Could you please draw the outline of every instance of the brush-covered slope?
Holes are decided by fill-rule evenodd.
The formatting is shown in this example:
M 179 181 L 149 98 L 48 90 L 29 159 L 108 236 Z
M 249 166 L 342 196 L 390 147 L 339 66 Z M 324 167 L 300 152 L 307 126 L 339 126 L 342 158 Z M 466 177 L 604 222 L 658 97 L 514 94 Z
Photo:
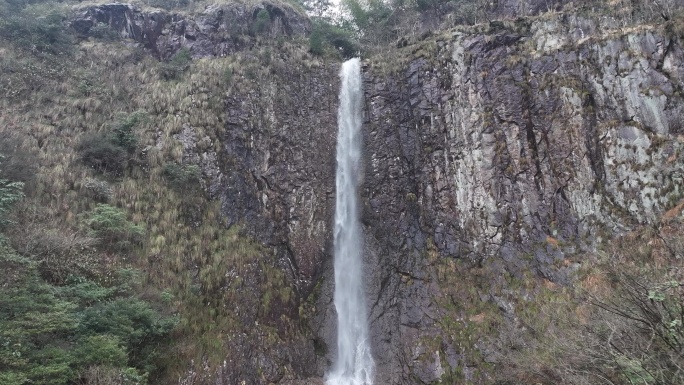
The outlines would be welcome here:
M 327 238 L 328 201 L 307 202 L 300 199 L 329 181 L 318 183 L 313 176 L 334 167 L 332 154 L 316 141 L 334 134 L 336 84 L 327 65 L 307 52 L 308 46 L 294 25 L 310 21 L 286 3 L 220 3 L 205 11 L 180 13 L 119 4 L 89 6 L 44 4 L 3 8 L 1 47 L 2 93 L 0 112 L 4 181 L 24 181 L 24 199 L 15 202 L 11 223 L 2 228 L 8 240 L 2 263 L 12 276 L 36 275 L 22 281 L 13 280 L 2 287 L 2 304 L 14 301 L 17 289 L 29 293 L 45 290 L 75 306 L 60 328 L 44 325 L 49 319 L 35 320 L 35 331 L 20 308 L 4 311 L 1 320 L 31 333 L 3 333 L 2 372 L 15 373 L 2 383 L 118 383 L 129 367 L 136 376 L 130 383 L 240 383 L 273 383 L 304 377 L 322 372 L 304 316 L 308 314 L 305 300 L 322 250 L 309 247 L 311 233 Z M 106 309 L 123 300 L 143 303 L 156 309 L 150 322 L 169 320 L 161 330 L 145 323 L 136 342 L 127 341 L 124 330 L 137 331 L 131 310 L 110 315 L 114 331 L 92 324 L 112 347 L 123 346 L 116 360 L 82 357 L 89 333 L 80 314 L 92 308 Z M 212 39 L 201 44 L 224 41 L 225 51 L 212 51 L 211 59 L 198 50 L 201 40 L 189 38 L 194 19 Z M 44 357 L 58 340 L 62 372 L 49 381 Z M 158 36 L 183 40 L 158 51 L 147 42 Z M 81 287 L 87 281 L 89 302 L 67 294 Z M 257 165 L 251 151 L 264 151 L 271 161 Z M 258 183 L 264 191 L 255 197 L 241 185 Z M 116 277 L 133 268 L 140 283 Z M 275 218 L 265 219 L 260 205 L 269 203 Z M 302 226 L 287 229 L 293 216 L 301 217 Z M 268 163 L 280 170 L 272 175 L 265 173 Z M 254 146 L 267 137 L 272 147 Z M 151 36 L 148 29 L 159 27 L 162 35 Z M 317 122 L 328 131 L 317 129 L 309 122 Z M 308 143 L 306 148 L 295 149 L 297 143 Z

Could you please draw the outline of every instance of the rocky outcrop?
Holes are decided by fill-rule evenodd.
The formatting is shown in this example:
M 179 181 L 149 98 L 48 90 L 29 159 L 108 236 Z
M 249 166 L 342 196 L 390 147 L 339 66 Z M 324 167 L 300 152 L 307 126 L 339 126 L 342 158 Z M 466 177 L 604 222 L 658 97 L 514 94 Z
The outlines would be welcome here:
M 132 5 L 123 3 L 114 3 L 88 7 L 77 11 L 78 15 L 73 18 L 71 25 L 81 36 L 86 37 L 94 33 L 94 27 L 101 25 L 107 26 L 122 38 L 134 40 L 159 58 L 167 59 L 181 49 L 188 49 L 193 57 L 225 56 L 252 46 L 255 36 L 259 35 L 271 38 L 302 36 L 311 31 L 311 21 L 288 4 L 265 1 L 250 5 L 235 3 L 208 6 L 201 14 L 191 16 L 159 10 L 144 11 Z
M 447 32 L 405 47 L 392 58 L 370 59 L 365 66 L 365 178 L 361 190 L 372 340 L 379 384 L 431 383 L 457 372 L 477 382 L 477 363 L 466 362 L 467 349 L 478 349 L 489 363 L 494 355 L 481 334 L 465 342 L 444 325 L 481 322 L 481 316 L 467 317 L 463 310 L 442 306 L 448 289 L 437 275 L 435 259 L 464 261 L 477 270 L 488 265 L 491 271 L 519 276 L 529 271 L 549 281 L 568 285 L 579 262 L 605 238 L 653 222 L 682 198 L 683 165 L 680 115 L 684 114 L 682 51 L 681 41 L 658 28 L 646 27 L 624 30 L 605 21 L 558 14 L 527 23 L 492 23 L 487 33 Z M 332 302 L 332 242 L 337 94 L 336 65 L 282 68 L 227 97 L 225 132 L 220 153 L 211 161 L 212 191 L 222 201 L 222 212 L 229 224 L 241 223 L 276 255 L 296 292 L 299 306 L 311 306 L 311 341 L 282 347 L 288 356 L 266 353 L 258 359 L 274 367 L 286 361 L 299 372 L 286 375 L 276 370 L 268 377 L 284 383 L 309 378 L 322 378 L 335 351 L 335 314 Z M 477 295 L 512 325 L 516 323 L 516 291 L 480 291 Z M 239 377 L 231 366 L 220 369 L 222 378 L 245 378 L 248 358 Z M 505 285 L 502 278 L 494 273 L 491 287 Z
M 337 69 L 335 65 L 315 69 L 287 68 L 274 79 L 261 83 L 248 92 L 230 96 L 227 101 L 227 122 L 220 162 L 224 175 L 221 192 L 222 211 L 229 224 L 245 223 L 258 239 L 276 249 L 284 268 L 290 273 L 298 293 L 306 297 L 320 275 L 321 266 L 330 256 L 334 202 L 335 149 L 338 81 L 335 76 Z
M 650 223 L 682 198 L 683 161 L 680 117 L 684 111 L 682 92 L 684 69 L 677 58 L 684 54 L 679 40 L 651 27 L 625 31 L 605 20 L 600 29 L 594 20 L 561 15 L 527 25 L 493 24 L 489 34 L 448 33 L 408 48 L 397 55 L 410 58 L 399 70 L 387 70 L 388 62 L 376 62 L 366 68 L 366 171 L 363 193 L 368 256 L 371 267 L 371 325 L 381 384 L 431 383 L 458 364 L 459 350 L 435 321 L 447 317 L 463 320 L 463 316 L 438 307 L 436 299 L 443 296 L 425 253 L 433 244 L 441 257 L 471 260 L 475 267 L 490 263 L 515 274 L 530 270 L 549 280 L 567 284 L 581 254 L 591 249 L 604 237 Z M 483 292 L 484 300 L 493 302 L 513 320 L 516 312 L 511 300 Z M 437 351 L 425 342 L 438 338 Z

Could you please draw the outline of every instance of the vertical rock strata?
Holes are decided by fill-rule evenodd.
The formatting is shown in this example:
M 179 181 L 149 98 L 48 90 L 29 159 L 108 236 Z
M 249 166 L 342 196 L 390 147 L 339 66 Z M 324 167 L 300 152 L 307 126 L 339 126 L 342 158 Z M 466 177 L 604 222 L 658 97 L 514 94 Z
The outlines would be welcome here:
M 495 25 L 487 34 L 446 33 L 393 53 L 405 63 L 391 69 L 394 58 L 374 58 L 366 69 L 366 176 L 363 196 L 368 254 L 377 276 L 371 283 L 371 325 L 381 384 L 430 383 L 458 365 L 458 348 L 443 342 L 437 351 L 430 351 L 425 341 L 434 338 L 450 341 L 436 321 L 444 317 L 458 318 L 458 314 L 440 308 L 435 300 L 443 295 L 425 252 L 434 247 L 442 258 L 463 258 L 477 267 L 487 263 L 517 275 L 529 270 L 555 283 L 570 283 L 576 260 L 608 235 L 630 230 L 640 224 L 654 223 L 659 215 L 682 199 L 682 90 L 681 41 L 647 26 L 627 31 L 602 20 L 600 29 L 597 21 L 567 16 L 556 16 L 530 24 Z M 485 300 L 495 302 L 502 312 L 513 318 L 515 310 L 505 299 L 484 293 Z
M 463 349 L 440 321 L 445 318 L 462 323 L 471 322 L 460 313 L 443 307 L 439 299 L 445 295 L 428 254 L 464 260 L 476 267 L 488 264 L 517 275 L 528 271 L 561 285 L 570 283 L 578 259 L 604 238 L 654 221 L 682 198 L 681 122 L 683 69 L 680 64 L 683 54 L 679 40 L 648 27 L 625 32 L 587 19 L 560 16 L 526 25 L 513 25 L 479 34 L 452 32 L 430 38 L 392 53 L 392 58 L 372 58 L 364 69 L 366 121 L 364 125 L 365 176 L 361 193 L 367 265 L 373 278 L 368 283 L 371 331 L 379 384 L 429 383 L 459 369 L 469 377 L 473 369 L 465 366 Z M 334 309 L 332 305 L 331 222 L 334 203 L 334 173 L 336 66 L 302 74 L 293 68 L 289 77 L 230 98 L 227 102 L 228 119 L 222 164 L 224 213 L 229 223 L 245 223 L 257 236 L 276 248 L 302 298 L 313 295 L 318 306 L 312 323 L 321 359 L 334 347 Z M 483 292 L 482 301 L 493 303 L 510 323 L 516 319 L 512 298 Z M 326 360 L 318 360 L 317 372 L 321 376 Z

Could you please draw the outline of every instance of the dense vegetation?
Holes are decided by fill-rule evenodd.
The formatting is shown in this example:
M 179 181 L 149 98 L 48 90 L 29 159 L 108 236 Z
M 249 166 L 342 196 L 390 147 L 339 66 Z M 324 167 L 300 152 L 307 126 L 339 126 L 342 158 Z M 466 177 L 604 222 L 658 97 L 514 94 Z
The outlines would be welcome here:
M 100 259 L 110 250 L 123 248 L 137 235 L 141 235 L 145 230 L 126 219 L 126 212 L 106 204 L 99 204 L 92 211 L 84 212 L 79 222 L 82 228 L 72 233 L 60 234 L 57 227 L 28 222 L 31 215 L 10 215 L 17 204 L 40 215 L 43 210 L 39 205 L 23 204 L 24 191 L 35 195 L 36 182 L 32 174 L 35 155 L 18 150 L 17 141 L 3 133 L 0 158 L 0 262 L 3 272 L 0 282 L 0 384 L 11 385 L 30 383 L 40 384 L 95 383 L 110 378 L 120 378 L 124 384 L 146 384 L 148 377 L 157 372 L 159 354 L 168 342 L 169 335 L 178 318 L 151 304 L 157 295 L 144 299 L 139 295 L 143 291 L 139 271 L 122 266 L 104 266 Z M 18 225 L 30 225 L 28 229 L 18 229 Z

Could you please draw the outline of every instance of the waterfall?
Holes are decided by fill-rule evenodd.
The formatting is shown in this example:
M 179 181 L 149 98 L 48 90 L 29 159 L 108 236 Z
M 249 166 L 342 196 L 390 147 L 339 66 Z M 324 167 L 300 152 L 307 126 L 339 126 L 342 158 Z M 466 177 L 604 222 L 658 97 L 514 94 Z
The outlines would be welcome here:
M 367 315 L 363 281 L 362 236 L 358 210 L 357 189 L 361 174 L 360 161 L 361 155 L 362 93 L 360 63 L 360 59 L 351 59 L 343 64 L 340 74 L 341 79 L 340 102 L 338 113 L 335 231 L 334 236 L 334 262 L 335 282 L 334 301 L 338 317 L 337 332 L 337 356 L 331 372 L 327 375 L 326 385 L 372 385 L 374 365 L 368 340 Z

